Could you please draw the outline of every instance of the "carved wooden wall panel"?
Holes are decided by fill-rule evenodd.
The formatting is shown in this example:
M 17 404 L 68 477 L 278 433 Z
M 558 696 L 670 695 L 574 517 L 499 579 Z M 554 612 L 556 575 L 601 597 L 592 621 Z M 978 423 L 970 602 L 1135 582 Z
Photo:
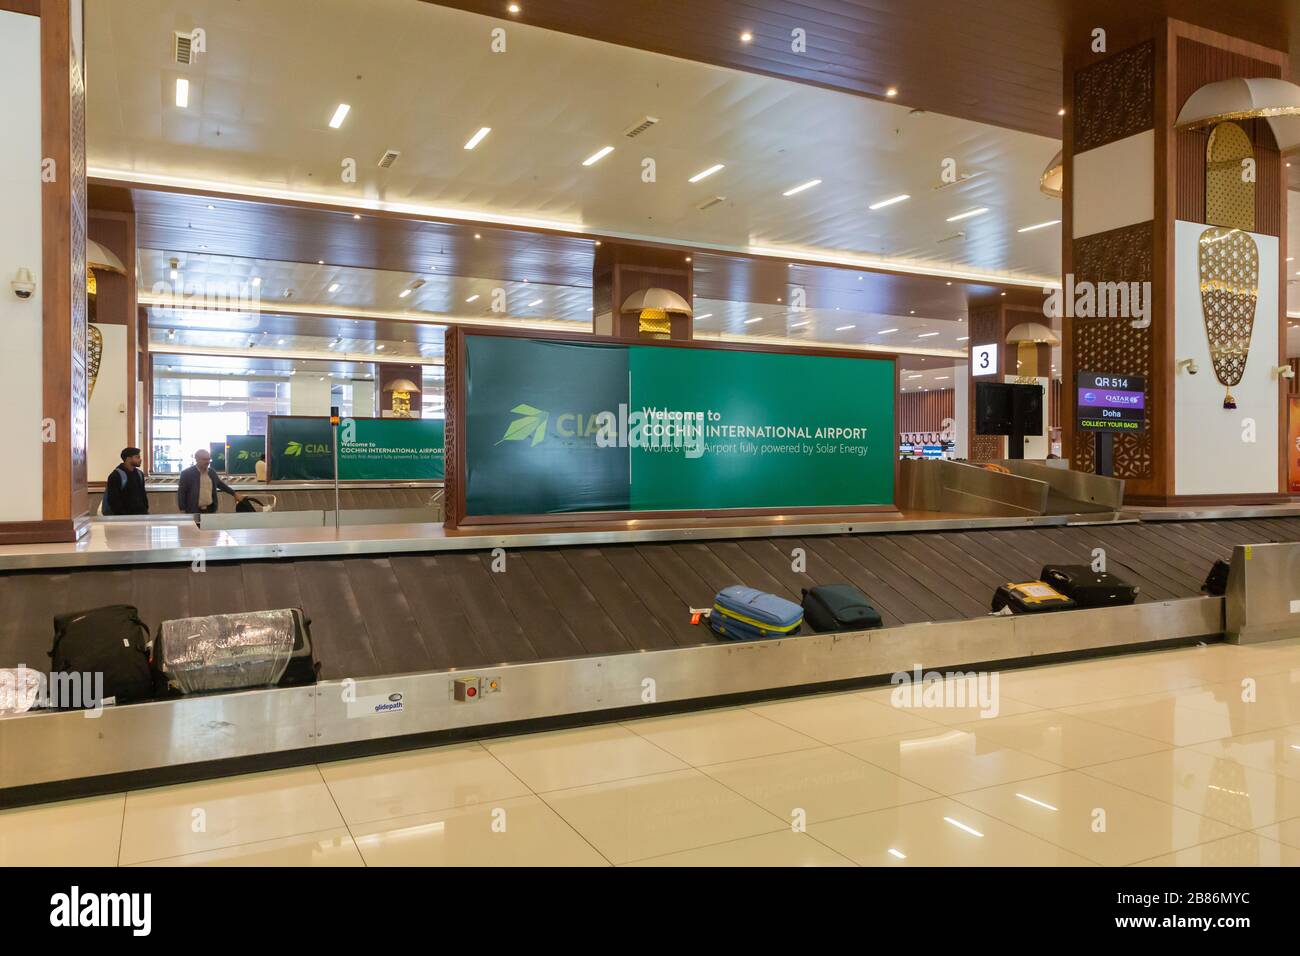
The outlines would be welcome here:
M 1142 132 L 1154 127 L 1155 59 L 1153 42 L 1149 41 L 1108 57 L 1078 72 L 1075 77 L 1074 104 L 1074 154 L 1080 153 Z

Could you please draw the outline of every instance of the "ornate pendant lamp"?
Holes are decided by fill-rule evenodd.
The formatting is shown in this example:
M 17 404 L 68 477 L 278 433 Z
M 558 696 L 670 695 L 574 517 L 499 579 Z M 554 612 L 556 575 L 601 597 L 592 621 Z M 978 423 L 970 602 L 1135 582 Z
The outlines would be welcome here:
M 671 338 L 671 315 L 676 314 L 691 317 L 693 313 L 692 307 L 678 294 L 669 290 L 660 288 L 650 288 L 635 292 L 625 300 L 620 311 L 625 314 L 634 313 L 638 318 L 638 334 L 646 338 L 665 339 Z

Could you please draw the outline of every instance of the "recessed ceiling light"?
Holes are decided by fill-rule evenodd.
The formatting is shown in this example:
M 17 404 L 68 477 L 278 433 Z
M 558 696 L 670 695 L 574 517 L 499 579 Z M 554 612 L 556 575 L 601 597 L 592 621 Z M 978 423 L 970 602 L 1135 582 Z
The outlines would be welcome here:
M 1065 110 L 1063 106 L 1062 108 L 1058 109 L 1058 111 L 1057 115 L 1062 117 L 1064 116 L 1066 111 Z
M 277 342 L 278 345 L 282 345 L 286 343 L 284 339 L 278 339 Z
M 215 205 L 213 204 L 207 204 L 207 209 L 209 210 L 213 210 L 215 209 Z
M 895 87 L 891 87 L 886 90 L 886 96 L 891 98 L 896 96 L 898 92 Z
M 745 319 L 743 324 L 753 324 L 762 321 L 762 316 L 756 316 L 746 320 Z
M 880 330 L 877 334 L 881 335 L 893 333 L 899 330 L 896 328 L 891 328 Z
M 317 264 L 319 265 L 323 265 L 324 264 L 324 260 L 317 260 Z
M 911 198 L 909 194 L 901 194 L 869 205 L 869 210 L 876 210 L 890 206 L 900 202 L 905 201 Z
M 354 220 L 359 220 L 361 219 L 361 215 L 359 214 L 354 214 L 353 217 Z
M 406 298 L 411 294 L 412 290 L 409 288 L 402 290 L 399 294 L 399 298 Z
M 789 328 L 797 328 L 804 327 L 810 324 L 810 320 L 804 320 L 799 322 L 790 324 Z
M 938 376 L 937 378 L 936 376 L 936 381 L 941 381 L 950 379 L 949 378 L 949 376 Z
M 535 307 L 543 303 L 543 299 L 536 299 L 528 304 L 529 308 Z
M 712 317 L 713 313 L 705 313 L 705 314 L 694 316 L 695 320 L 697 321 L 705 319 Z M 587 310 L 591 312 L 591 309 Z
M 692 257 L 688 256 L 685 257 L 685 262 L 692 262 Z
M 952 284 L 952 282 L 951 281 L 947 281 L 946 284 L 947 286 L 951 286 Z
M 175 103 L 178 108 L 188 108 L 189 88 L 189 81 L 185 78 L 179 78 L 176 80 L 175 93 Z
M 606 156 L 614 150 L 614 146 L 605 146 L 584 160 L 582 166 L 591 166 Z
M 968 336 L 958 337 L 957 341 L 966 341 L 970 338 Z
M 474 234 L 474 239 L 477 240 L 481 239 L 481 234 L 477 233 Z
M 921 374 L 916 374 L 907 376 L 908 380 L 912 380 L 919 379 L 923 377 Z
M 687 182 L 695 183 L 700 181 L 724 168 L 724 164 L 716 164 L 691 177 Z
M 823 181 L 819 179 L 814 179 L 793 188 L 783 193 L 783 196 L 788 197 L 814 187 L 820 184 Z
M 340 287 L 340 284 L 336 282 L 331 284 L 328 288 L 328 291 L 331 293 L 337 292 Z
M 999 294 L 1003 297 L 1004 297 L 1008 294 L 1004 291 Z
M 251 285 L 255 287 L 260 287 L 262 280 L 260 276 L 254 276 L 251 280 Z
M 856 326 L 851 324 L 834 328 L 838 332 L 843 331 L 853 330 Z
M 740 34 L 740 41 L 743 43 L 750 43 L 754 37 L 750 31 L 745 31 Z
M 337 107 L 329 122 L 330 127 L 336 129 L 340 128 L 350 110 L 350 105 L 345 103 L 340 103 Z
M 602 244 L 601 240 L 596 240 L 594 243 L 595 246 L 601 246 Z
M 381 351 L 385 349 L 385 345 L 383 344 L 377 344 L 376 348 Z
M 472 150 L 491 132 L 491 128 L 486 126 L 479 129 L 464 145 L 464 150 Z
M 915 314 L 915 310 L 913 309 L 914 310 L 909 310 L 909 314 L 913 315 Z
M 981 207 L 964 212 L 948 218 L 946 222 L 954 222 L 980 215 L 988 211 L 988 207 Z
M 1020 233 L 1024 233 L 1059 224 L 1062 220 L 1056 219 L 1024 227 L 1017 230 Z
M 475 294 L 465 299 L 466 303 L 471 303 L 475 301 L 480 297 L 479 294 Z
M 514 14 L 518 14 L 521 10 L 519 4 L 515 3 L 510 3 L 507 8 L 509 13 Z
M 935 336 L 941 333 L 934 331 L 932 332 L 922 333 L 917 336 L 919 338 Z

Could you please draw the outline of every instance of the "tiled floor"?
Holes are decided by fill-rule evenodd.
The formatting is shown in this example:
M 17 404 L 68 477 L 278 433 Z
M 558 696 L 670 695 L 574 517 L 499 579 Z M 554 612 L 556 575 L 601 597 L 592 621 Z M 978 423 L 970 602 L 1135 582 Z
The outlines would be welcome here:
M 978 707 L 898 707 L 891 688 L 825 695 L 407 752 L 0 812 L 0 865 L 706 865 L 1300 865 L 1300 640 L 1245 647 L 1218 645 L 1000 673 L 997 716 L 981 717 Z

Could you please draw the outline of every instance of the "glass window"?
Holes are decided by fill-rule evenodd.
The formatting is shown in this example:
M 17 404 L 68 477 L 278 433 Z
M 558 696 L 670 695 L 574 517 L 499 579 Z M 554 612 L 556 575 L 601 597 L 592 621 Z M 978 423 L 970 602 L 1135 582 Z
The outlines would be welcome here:
M 267 416 L 289 414 L 288 384 L 277 379 L 204 375 L 164 374 L 155 377 L 153 404 L 153 468 L 156 473 L 176 473 L 188 466 L 195 451 L 226 440 L 229 435 L 265 434 Z

